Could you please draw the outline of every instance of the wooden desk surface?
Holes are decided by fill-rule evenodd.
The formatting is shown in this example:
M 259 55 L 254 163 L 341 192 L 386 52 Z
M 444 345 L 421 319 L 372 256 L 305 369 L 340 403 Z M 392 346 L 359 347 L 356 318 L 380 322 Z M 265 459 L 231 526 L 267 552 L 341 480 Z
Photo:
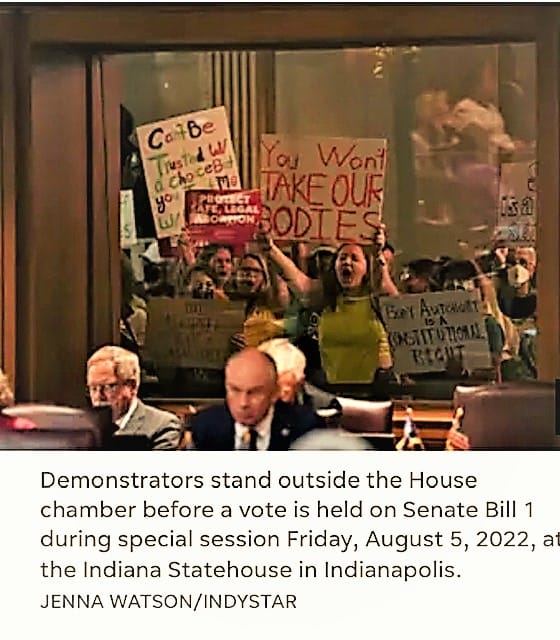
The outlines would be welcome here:
M 427 407 L 420 409 L 413 409 L 413 419 L 415 423 L 446 424 L 450 424 L 453 416 L 453 408 L 431 408 Z M 395 408 L 393 415 L 393 422 L 403 422 L 406 418 L 406 409 L 399 408 Z

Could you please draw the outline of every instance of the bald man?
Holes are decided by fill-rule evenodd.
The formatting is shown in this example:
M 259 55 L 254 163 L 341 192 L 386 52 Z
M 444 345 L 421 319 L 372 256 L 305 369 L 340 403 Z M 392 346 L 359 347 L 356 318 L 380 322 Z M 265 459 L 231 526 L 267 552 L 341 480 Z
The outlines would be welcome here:
M 320 419 L 307 407 L 293 406 L 280 401 L 276 367 L 272 358 L 254 348 L 246 348 L 231 357 L 226 364 L 225 373 L 226 400 L 224 404 L 213 406 L 201 411 L 194 416 L 191 423 L 193 445 L 196 450 L 287 450 L 297 438 L 312 429 L 321 427 Z

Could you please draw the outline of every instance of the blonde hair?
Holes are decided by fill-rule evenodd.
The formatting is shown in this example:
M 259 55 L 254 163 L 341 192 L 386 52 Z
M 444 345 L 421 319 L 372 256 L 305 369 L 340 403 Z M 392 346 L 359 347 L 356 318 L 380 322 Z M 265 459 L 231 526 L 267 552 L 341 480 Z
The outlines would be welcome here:
M 10 406 L 14 403 L 14 395 L 7 375 L 0 369 L 0 410 Z
M 258 346 L 259 351 L 263 352 L 269 355 L 275 362 L 278 375 L 289 372 L 293 372 L 297 380 L 303 380 L 305 376 L 306 360 L 305 355 L 287 339 L 283 338 L 275 338 L 262 343 Z
M 102 347 L 92 354 L 87 362 L 87 370 L 94 364 L 108 361 L 112 363 L 115 375 L 122 382 L 135 381 L 137 387 L 139 386 L 141 372 L 139 359 L 137 355 L 121 347 L 112 345 L 107 345 Z

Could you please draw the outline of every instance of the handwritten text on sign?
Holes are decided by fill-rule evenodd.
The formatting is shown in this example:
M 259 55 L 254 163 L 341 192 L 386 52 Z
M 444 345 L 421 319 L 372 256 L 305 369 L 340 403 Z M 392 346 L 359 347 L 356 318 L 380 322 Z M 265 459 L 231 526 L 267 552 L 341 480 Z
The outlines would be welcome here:
M 259 224 L 262 210 L 260 190 L 222 192 L 193 190 L 186 193 L 186 216 L 191 239 L 195 242 L 222 243 L 237 247 L 241 252 L 245 250 L 245 245 L 252 240 Z
M 501 165 L 499 192 L 499 207 L 497 219 L 497 239 L 505 241 L 511 244 L 534 244 L 536 231 L 537 179 L 537 166 L 536 161 L 528 162 L 505 163 Z
M 230 339 L 232 335 L 241 331 L 245 317 L 245 303 L 225 302 L 221 300 L 195 300 L 183 298 L 152 298 L 148 306 L 148 322 L 146 342 L 146 350 L 157 365 L 175 367 L 196 367 L 222 370 L 230 351 Z
M 345 242 L 349 241 L 370 242 L 376 224 L 382 216 L 383 190 L 386 160 L 386 141 L 382 139 L 363 139 L 308 137 L 263 134 L 261 138 L 261 190 L 263 201 L 263 224 L 273 237 L 321 242 Z
M 483 317 L 480 308 L 478 292 L 456 291 L 407 295 L 396 298 L 381 298 L 381 307 L 388 331 L 389 341 L 397 373 L 419 373 L 445 370 L 449 360 L 462 361 L 464 368 L 471 370 L 490 367 L 488 340 Z
M 240 185 L 237 163 L 231 140 L 226 114 L 224 106 L 192 113 L 137 127 L 137 133 L 157 236 L 161 238 L 179 235 L 184 222 L 184 191 L 191 189 L 239 189 Z

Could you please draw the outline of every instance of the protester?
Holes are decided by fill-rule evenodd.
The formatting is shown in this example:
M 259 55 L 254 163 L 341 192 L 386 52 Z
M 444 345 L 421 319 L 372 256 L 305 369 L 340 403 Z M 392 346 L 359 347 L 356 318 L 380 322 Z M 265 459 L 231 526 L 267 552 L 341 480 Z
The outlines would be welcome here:
M 117 426 L 116 436 L 145 436 L 151 449 L 168 450 L 176 449 L 181 435 L 182 425 L 178 417 L 173 414 L 146 405 L 137 397 L 140 381 L 140 363 L 137 355 L 118 346 L 108 345 L 96 351 L 87 361 L 87 388 L 91 402 L 94 407 L 111 406 L 113 423 Z
M 271 237 L 261 231 L 256 235 L 262 249 L 281 270 L 288 283 L 300 296 L 311 297 L 324 289 L 325 279 L 329 280 L 333 265 L 340 250 L 345 246 L 354 246 L 359 247 L 365 261 L 369 263 L 368 278 L 368 283 L 373 293 L 397 296 L 399 292 L 391 277 L 389 265 L 383 254 L 383 250 L 387 243 L 384 224 L 379 226 L 374 233 L 373 242 L 370 249 L 358 244 L 341 245 L 336 249 L 328 263 L 324 262 L 322 267 L 318 272 L 318 278 L 312 278 L 299 269 L 295 263 L 275 244 Z
M 233 271 L 233 252 L 230 246 L 224 245 L 218 245 L 209 260 L 209 266 L 211 270 L 211 273 L 216 281 L 217 288 L 223 290 L 230 279 Z
M 280 395 L 277 372 L 273 359 L 255 348 L 247 348 L 229 358 L 225 371 L 226 402 L 202 410 L 193 417 L 191 424 L 193 447 L 198 450 L 287 450 L 296 439 L 308 431 L 321 426 L 319 419 L 308 407 L 288 404 L 278 399 Z
M 334 255 L 329 268 L 319 280 L 312 280 L 278 249 L 271 239 L 262 234 L 259 239 L 263 247 L 282 270 L 284 276 L 300 295 L 316 298 L 320 313 L 318 327 L 318 338 L 321 361 L 321 371 L 312 372 L 312 381 L 321 387 L 327 384 L 380 382 L 393 366 L 385 329 L 377 308 L 377 295 L 385 282 L 392 294 L 398 293 L 390 278 L 386 262 L 380 258 L 379 254 L 386 241 L 384 232 L 372 251 L 355 243 L 342 244 Z M 378 285 L 376 276 L 380 276 L 381 288 Z
M 246 303 L 246 318 L 242 333 L 233 337 L 233 345 L 238 348 L 249 347 L 255 347 L 262 342 L 271 338 L 280 336 L 284 333 L 283 312 L 282 305 L 278 298 L 278 291 L 275 279 L 271 276 L 266 259 L 256 253 L 246 253 L 241 259 L 234 277 L 231 286 L 226 288 L 226 295 L 232 300 L 240 300 Z

